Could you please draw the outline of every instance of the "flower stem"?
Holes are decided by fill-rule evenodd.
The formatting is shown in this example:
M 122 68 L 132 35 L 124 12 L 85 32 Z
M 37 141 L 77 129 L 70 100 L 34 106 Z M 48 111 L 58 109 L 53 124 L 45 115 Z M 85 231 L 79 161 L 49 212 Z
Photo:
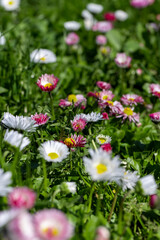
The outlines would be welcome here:
M 50 101 L 51 107 L 52 120 L 55 120 L 55 115 L 54 111 L 53 98 L 51 92 L 49 92 Z
M 43 158 L 42 160 L 43 170 L 44 182 L 43 187 L 44 185 L 44 190 L 48 189 L 47 188 L 47 175 L 46 166 L 46 162 Z
M 88 212 L 89 213 L 91 211 L 92 199 L 93 198 L 94 186 L 95 183 L 93 182 L 92 184 L 90 193 L 89 198 Z
M 115 208 L 116 203 L 119 190 L 119 187 L 118 187 L 113 200 L 111 210 L 108 218 L 108 222 L 110 222 L 111 218 Z

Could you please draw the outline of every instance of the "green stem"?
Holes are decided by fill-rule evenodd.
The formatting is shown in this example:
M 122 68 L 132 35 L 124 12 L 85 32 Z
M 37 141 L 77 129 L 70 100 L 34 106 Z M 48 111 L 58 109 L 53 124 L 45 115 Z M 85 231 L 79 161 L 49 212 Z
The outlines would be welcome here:
M 54 111 L 53 98 L 51 92 L 49 92 L 50 101 L 51 107 L 52 120 L 55 120 L 55 115 Z
M 48 189 L 47 188 L 47 175 L 46 166 L 46 162 L 43 158 L 42 160 L 43 171 L 44 181 L 44 190 Z
M 81 174 L 78 168 L 77 171 L 81 179 L 85 182 L 88 187 L 92 187 L 91 186 L 85 179 Z
M 93 198 L 94 186 L 95 183 L 93 181 L 92 185 L 89 197 L 89 202 L 88 209 L 88 213 L 91 211 L 92 199 Z
M 115 208 L 116 203 L 119 190 L 119 187 L 118 187 L 113 200 L 111 210 L 108 218 L 108 222 L 110 222 L 111 218 Z

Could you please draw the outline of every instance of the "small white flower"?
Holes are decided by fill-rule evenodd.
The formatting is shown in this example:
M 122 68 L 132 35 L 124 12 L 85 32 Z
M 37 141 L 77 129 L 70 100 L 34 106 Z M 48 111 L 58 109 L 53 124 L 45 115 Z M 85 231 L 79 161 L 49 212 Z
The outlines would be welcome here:
M 102 12 L 103 10 L 103 6 L 99 4 L 91 3 L 90 2 L 87 6 L 87 9 L 91 12 L 97 14 Z
M 1 4 L 2 7 L 4 7 L 4 9 L 8 11 L 12 11 L 18 9 L 20 2 L 20 0 L 1 0 L 0 4 Z
M 24 149 L 30 142 L 30 140 L 28 138 L 23 136 L 23 134 L 21 134 L 16 131 L 11 130 L 10 132 L 7 128 L 4 138 L 4 142 L 5 141 L 12 145 L 12 146 L 19 147 L 21 151 L 22 149 L 23 151 L 23 147 Z
M 3 33 L 0 33 L 0 45 L 4 45 L 6 41 L 5 37 L 1 34 Z
M 68 21 L 64 23 L 64 26 L 66 30 L 72 31 L 76 31 L 80 29 L 81 25 L 81 24 L 75 21 Z
M 44 142 L 39 148 L 39 151 L 43 158 L 48 161 L 51 162 L 60 162 L 68 156 L 69 152 L 68 147 L 64 144 L 60 142 L 56 141 L 48 141 Z
M 130 189 L 132 190 L 135 186 L 139 178 L 139 176 L 138 176 L 136 171 L 133 172 L 129 171 L 124 171 L 124 175 L 122 179 L 122 188 L 124 192 L 126 189 Z
M 157 190 L 157 185 L 153 176 L 151 175 L 146 175 L 148 176 L 143 177 L 138 181 L 140 181 L 144 196 L 145 195 L 151 195 L 156 194 Z
M 7 224 L 18 215 L 21 211 L 21 209 L 13 209 L 15 208 L 3 211 L 0 212 L 0 228 L 1 228 Z
M 87 18 L 89 19 L 84 19 L 84 25 L 86 30 L 91 30 L 93 26 L 96 22 L 96 20 L 95 19 L 91 19 Z
M 83 10 L 81 14 L 83 18 L 87 19 L 91 19 L 92 20 L 93 19 L 93 15 L 87 10 L 85 10 L 87 9 Z
M 76 188 L 77 186 L 75 182 L 65 182 L 65 184 L 66 184 L 69 191 L 74 194 L 75 192 L 76 194 Z
M 55 54 L 51 51 L 47 49 L 36 49 L 30 54 L 30 58 L 31 62 L 38 63 L 43 63 L 47 64 L 48 63 L 52 63 L 56 62 L 57 59 Z
M 111 141 L 111 137 L 110 136 L 106 136 L 102 134 L 98 135 L 96 138 L 96 142 L 100 144 L 110 143 Z
M 96 122 L 103 119 L 103 115 L 100 113 L 92 112 L 88 114 L 85 114 L 85 115 L 87 122 Z
M 116 12 L 115 10 L 115 15 L 116 19 L 120 21 L 124 21 L 128 19 L 128 13 L 122 10 L 117 10 Z
M 5 196 L 10 192 L 12 191 L 12 187 L 8 187 L 8 185 L 12 183 L 11 176 L 12 178 L 12 173 L 10 172 L 6 172 L 4 173 L 3 169 L 0 169 L 0 196 Z
M 91 156 L 91 159 L 90 159 L 86 157 L 83 158 L 85 167 L 87 172 L 88 172 L 93 180 L 102 180 L 111 182 L 114 181 L 118 183 L 120 183 L 120 181 L 123 175 L 124 170 L 120 166 L 120 162 L 117 156 L 112 159 L 110 154 L 106 152 L 101 149 L 99 149 L 96 151 L 94 151 L 90 149 L 89 152 Z
M 36 121 L 31 119 L 31 117 L 15 116 L 14 116 L 8 112 L 6 112 L 3 117 L 2 122 L 6 127 L 16 129 L 23 130 L 28 132 L 32 132 L 36 131 L 36 127 L 38 127 L 38 124 L 37 126 Z

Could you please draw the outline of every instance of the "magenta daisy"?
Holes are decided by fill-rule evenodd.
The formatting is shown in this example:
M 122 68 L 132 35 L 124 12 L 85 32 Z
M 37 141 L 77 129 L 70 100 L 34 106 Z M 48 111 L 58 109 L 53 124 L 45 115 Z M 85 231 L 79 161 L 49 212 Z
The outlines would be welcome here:
M 115 62 L 117 65 L 118 66 L 121 68 L 125 68 L 130 67 L 130 65 L 132 58 L 128 56 L 124 53 L 117 53 L 115 60 Z
M 112 92 L 113 91 L 109 91 L 103 90 L 103 91 L 99 93 L 99 100 L 103 101 L 101 102 L 111 101 L 113 99 L 114 95 Z
M 85 139 L 82 135 L 78 135 L 78 137 L 75 133 L 74 136 L 72 133 L 70 138 L 66 138 L 64 141 L 64 142 L 69 148 L 80 147 L 84 147 L 86 143 L 86 137 Z
M 149 5 L 153 4 L 154 2 L 154 0 L 131 0 L 131 4 L 130 2 L 131 6 L 132 6 L 136 8 L 144 8 L 148 6 Z
M 119 114 L 121 115 L 116 116 L 117 118 L 122 117 L 123 119 L 123 121 L 128 118 L 131 123 L 133 121 L 135 123 L 139 123 L 139 114 L 138 114 L 133 111 L 135 109 L 133 108 L 125 107 L 127 108 L 123 108 L 123 111 Z
M 31 115 L 31 117 L 34 121 L 35 119 L 36 124 L 41 125 L 45 124 L 49 119 L 49 115 L 48 117 L 47 114 L 41 114 L 43 113 L 38 114 L 36 113 L 35 115 Z
M 24 208 L 29 209 L 33 207 L 35 202 L 36 196 L 35 192 L 32 190 L 26 187 L 17 187 L 12 190 L 12 191 L 8 196 L 8 201 L 9 205 L 13 208 Z
M 100 21 L 96 23 L 92 26 L 92 30 L 95 31 L 103 32 L 104 33 L 109 31 L 113 28 L 113 24 L 109 21 Z
M 123 95 L 121 98 L 122 103 L 125 105 L 132 105 L 130 106 L 134 105 L 137 105 L 137 103 L 143 104 L 144 102 L 143 98 L 142 97 L 135 94 L 125 94 L 127 95 Z
M 70 106 L 74 104 L 74 108 L 75 107 L 81 106 L 81 109 L 85 109 L 87 100 L 86 99 L 83 95 L 79 94 L 77 95 L 71 94 L 65 99 L 60 99 L 60 101 L 59 106 L 62 107 L 66 107 Z
M 51 91 L 56 87 L 59 80 L 59 79 L 52 74 L 46 74 L 42 75 L 38 80 L 37 83 L 36 83 L 39 88 L 41 88 L 42 91 L 50 92 Z
M 101 81 L 97 81 L 96 84 L 100 89 L 105 90 L 109 90 L 111 87 L 110 83 L 108 83 Z
M 87 123 L 87 121 L 86 117 L 83 116 L 83 114 L 79 114 L 81 115 L 76 115 L 72 121 L 71 122 L 71 123 L 73 130 L 79 132 L 77 131 L 82 131 L 85 127 Z
M 76 33 L 72 32 L 68 34 L 65 40 L 66 44 L 69 45 L 74 45 L 78 43 L 79 41 L 79 37 Z
M 97 97 L 99 97 L 99 93 L 97 92 L 90 92 L 86 95 L 89 97 L 99 98 Z
M 107 43 L 107 39 L 106 36 L 102 35 L 98 35 L 96 38 L 96 44 L 99 45 L 105 45 Z
M 156 97 L 160 98 L 160 85 L 158 84 L 151 84 L 150 87 L 150 91 L 153 96 L 158 96 Z
M 160 122 L 160 112 L 156 112 L 149 115 L 149 116 L 152 121 L 156 123 L 156 122 Z
M 36 213 L 34 217 L 34 221 L 36 232 L 39 238 L 43 240 L 66 240 L 71 238 L 73 234 L 73 225 L 69 222 L 64 213 L 59 210 L 53 209 L 46 210 L 48 209 L 44 210 L 42 210 Z

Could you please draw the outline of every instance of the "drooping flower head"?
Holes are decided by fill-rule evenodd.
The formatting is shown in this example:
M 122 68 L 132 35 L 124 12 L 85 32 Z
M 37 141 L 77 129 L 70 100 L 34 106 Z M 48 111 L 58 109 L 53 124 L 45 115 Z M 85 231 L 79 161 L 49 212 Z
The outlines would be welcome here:
M 35 121 L 36 120 L 31 119 L 31 117 L 18 116 L 14 116 L 8 112 L 4 113 L 4 115 L 2 121 L 2 125 L 3 123 L 5 127 L 10 128 L 22 130 L 29 132 L 33 132 L 36 131 L 37 126 L 38 126 Z
M 158 96 L 156 97 L 160 98 L 160 85 L 158 84 L 151 84 L 150 87 L 150 91 L 153 96 Z
M 36 84 L 37 84 L 38 87 L 43 91 L 49 92 L 56 88 L 57 84 L 59 80 L 59 79 L 52 74 L 45 74 L 40 77 L 39 78 Z
M 113 24 L 111 22 L 107 21 L 98 21 L 100 22 L 96 22 L 92 27 L 92 30 L 95 31 L 96 31 L 100 32 L 105 33 L 109 31 L 113 28 Z
M 96 44 L 99 45 L 105 45 L 107 43 L 107 39 L 106 36 L 102 35 L 98 35 L 96 38 Z
M 97 81 L 96 84 L 100 89 L 105 90 L 109 90 L 111 87 L 110 83 L 108 83 L 101 81 Z
M 12 183 L 11 176 L 12 178 L 12 173 L 10 172 L 5 172 L 5 174 L 3 169 L 0 169 L 0 196 L 5 196 L 10 192 L 12 191 L 12 187 L 7 186 L 9 185 Z
M 23 150 L 29 143 L 30 145 L 30 140 L 26 137 L 24 137 L 24 135 L 12 130 L 10 132 L 7 128 L 5 135 L 4 136 L 4 141 L 8 142 L 10 144 L 15 147 L 20 148 L 18 149 Z
M 57 61 L 56 55 L 51 51 L 47 49 L 36 49 L 30 54 L 30 58 L 31 62 L 38 63 L 42 63 L 46 64 L 49 63 L 53 63 Z
M 12 193 L 11 191 L 9 195 L 8 196 L 8 202 L 10 206 L 10 207 L 15 208 L 22 208 L 29 209 L 33 207 L 35 202 L 36 196 L 35 192 L 32 190 L 26 187 L 15 187 L 17 188 L 13 188 Z
M 83 95 L 79 94 L 77 95 L 71 94 L 65 99 L 60 99 L 60 101 L 59 106 L 62 107 L 66 107 L 70 106 L 74 104 L 74 108 L 75 107 L 81 106 L 81 109 L 85 109 L 87 100 L 86 99 Z
M 130 67 L 130 65 L 132 58 L 128 56 L 124 53 L 117 53 L 115 60 L 115 62 L 117 65 L 118 66 L 121 68 L 126 68 Z
M 68 34 L 65 40 L 66 44 L 69 45 L 76 45 L 79 41 L 79 37 L 76 33 L 72 32 Z
M 64 213 L 59 210 L 55 209 L 48 209 L 50 210 L 45 209 L 47 210 L 42 210 L 36 213 L 34 217 L 34 221 L 36 230 L 36 232 L 39 238 L 45 240 L 67 240 L 71 238 L 73 234 L 73 225 L 69 222 Z
M 149 116 L 152 121 L 153 122 L 157 123 L 160 122 L 160 112 L 155 112 L 157 113 L 151 113 Z
M 17 10 L 20 4 L 20 0 L 1 0 L 0 5 L 7 11 L 12 11 Z
M 130 106 L 134 105 L 137 105 L 137 103 L 143 104 L 144 103 L 144 99 L 142 97 L 135 94 L 125 94 L 127 95 L 123 95 L 121 98 L 122 103 L 125 105 L 132 105 Z
M 49 115 L 48 117 L 46 113 L 44 114 L 41 113 L 39 114 L 36 113 L 35 115 L 31 115 L 31 117 L 34 121 L 35 119 L 36 124 L 41 125 L 45 125 L 43 124 L 47 123 L 48 119 L 49 121 Z
M 120 162 L 117 156 L 112 159 L 111 155 L 101 149 L 98 149 L 96 152 L 90 149 L 89 152 L 91 156 L 91 159 L 86 157 L 83 158 L 86 170 L 94 181 L 101 180 L 112 182 L 113 181 L 119 183 L 123 175 L 123 170 L 120 166 Z
M 56 141 L 47 141 L 43 143 L 42 143 L 40 147 L 39 146 L 39 151 L 41 155 L 46 161 L 51 162 L 60 162 L 64 159 L 67 158 L 68 154 L 69 154 L 68 147 L 64 144 L 60 142 Z

